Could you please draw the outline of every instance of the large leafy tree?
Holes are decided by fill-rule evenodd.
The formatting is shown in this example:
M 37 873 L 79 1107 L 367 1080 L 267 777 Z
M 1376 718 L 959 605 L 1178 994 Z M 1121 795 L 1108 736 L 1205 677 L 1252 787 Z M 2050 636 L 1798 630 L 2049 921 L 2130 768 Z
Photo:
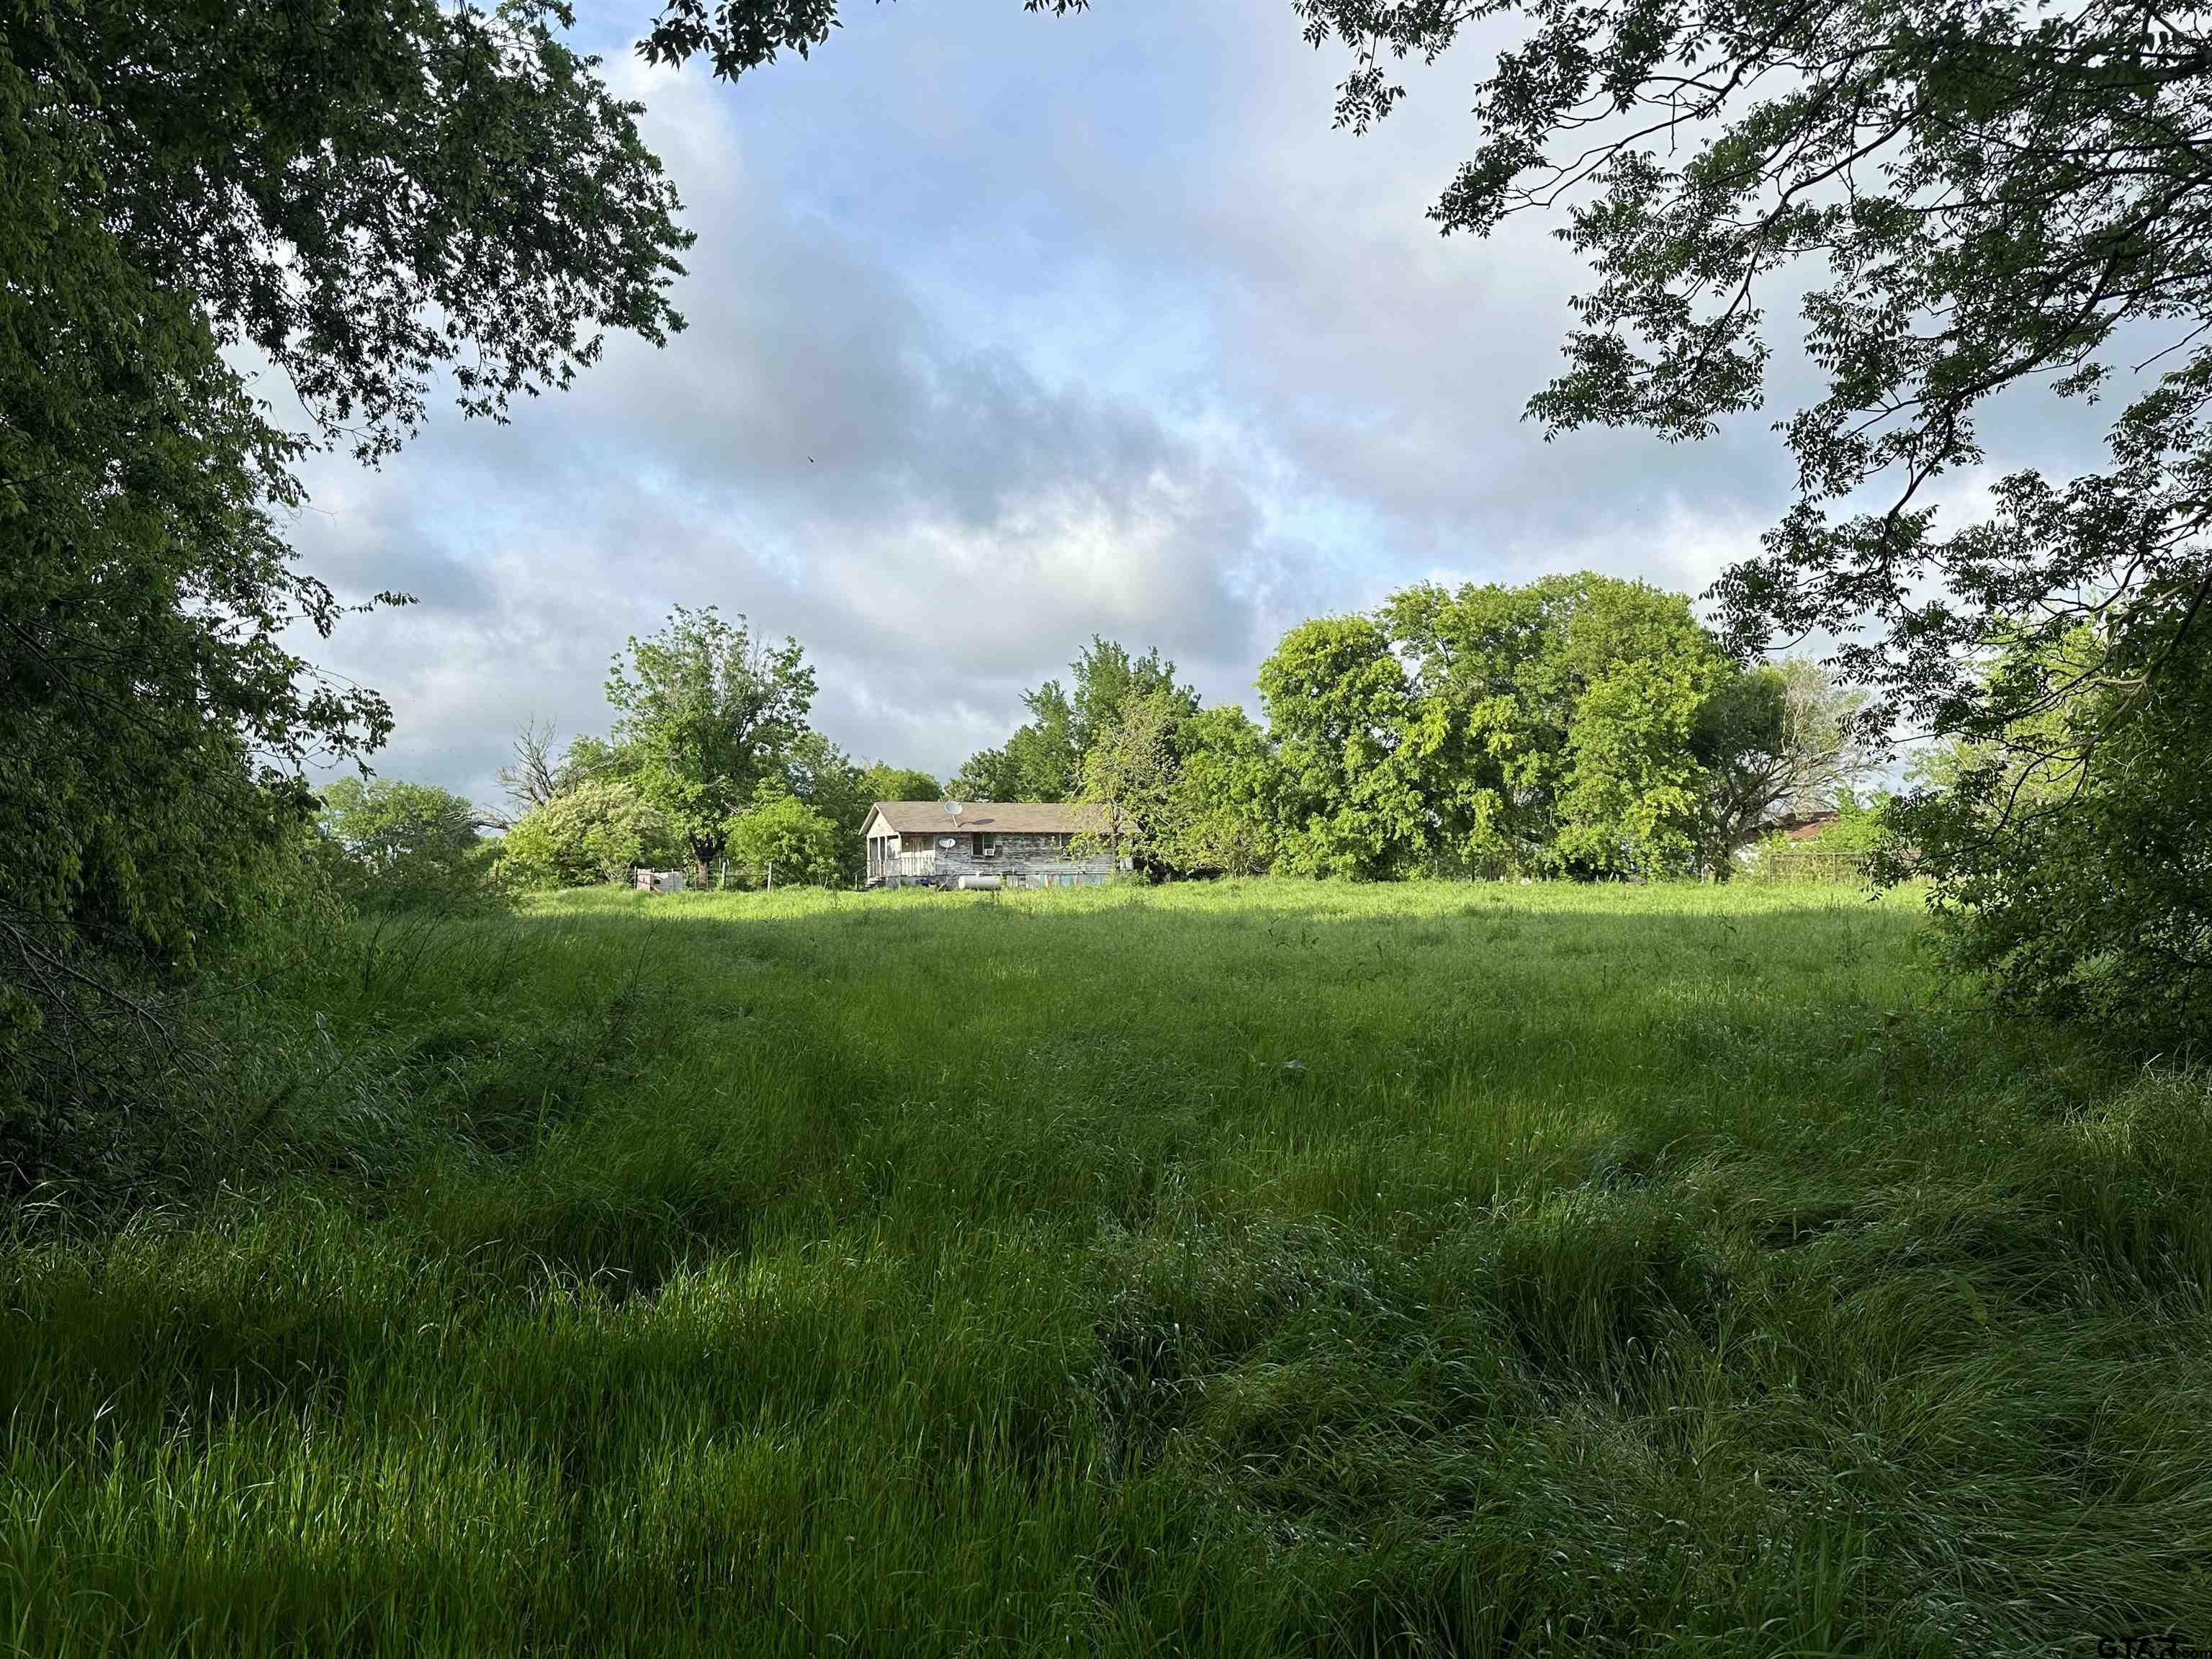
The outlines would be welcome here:
M 519 889 L 551 889 L 621 881 L 635 866 L 665 867 L 688 851 L 663 813 L 642 796 L 634 781 L 617 777 L 591 777 L 578 781 L 521 815 L 507 830 L 499 844 L 495 872 L 501 884 Z
M 1923 757 L 1915 771 L 1925 787 L 1890 810 L 1877 866 L 1934 878 L 1939 943 L 1957 966 L 1984 977 L 2008 1005 L 2086 1018 L 2148 1047 L 2199 1048 L 2212 1034 L 2212 769 L 2203 765 L 2207 719 L 2212 706 L 2212 651 L 2173 647 L 2178 619 L 2163 632 L 2137 628 L 2117 641 L 2086 626 L 2058 641 L 2026 644 L 1994 664 L 1991 675 L 2083 678 L 2081 693 L 2023 718 L 1997 738 L 1957 742 Z M 2136 684 L 2100 684 L 2089 672 L 2118 662 L 2133 668 Z
M 562 44 L 563 10 L 521 0 L 491 11 L 425 1 L 195 5 L 15 0 L 0 11 L 0 1057 L 83 1001 L 114 962 L 188 965 L 250 910 L 256 872 L 292 845 L 313 803 L 300 776 L 304 762 L 373 748 L 391 719 L 374 693 L 320 682 L 286 641 L 334 624 L 338 600 L 293 562 L 277 520 L 301 500 L 292 468 L 313 443 L 386 454 L 414 428 L 441 374 L 469 411 L 497 416 L 511 398 L 564 386 L 614 328 L 659 339 L 679 324 L 665 293 L 683 245 L 673 192 L 592 62 Z M 289 382 L 313 423 L 302 434 L 280 428 L 234 365 L 257 357 Z M 0 1091 L 40 1070 L 0 1066 Z
M 1353 49 L 1337 113 L 1357 129 L 1397 102 L 1391 57 L 1440 57 L 1472 22 L 1524 20 L 1474 94 L 1479 145 L 1432 210 L 1443 229 L 1485 234 L 1515 212 L 1551 212 L 1593 268 L 1559 378 L 1529 404 L 1548 428 L 1631 423 L 1687 440 L 1764 401 L 1771 296 L 1799 294 L 1802 343 L 1824 388 L 1778 425 L 1799 477 L 1800 500 L 1718 591 L 1739 647 L 1826 629 L 1843 639 L 1837 665 L 1876 693 L 1875 713 L 1979 744 L 1982 770 L 1954 793 L 1954 895 L 1999 893 L 2023 847 L 2002 835 L 2012 739 L 2062 707 L 2095 707 L 2062 734 L 2083 807 L 2102 792 L 2181 799 L 2209 732 L 2192 694 L 2212 591 L 2212 342 L 2204 327 L 2212 300 L 2212 24 L 2203 13 L 2087 0 L 1298 0 L 1310 38 Z M 1981 424 L 1992 398 L 2041 387 L 2064 398 L 2118 397 L 2104 465 L 2075 478 L 2004 471 L 1987 518 L 1953 526 L 1933 505 L 1945 480 L 1991 464 Z M 2143 963 L 2201 986 L 2212 922 L 2184 879 L 2144 885 L 2111 837 L 2068 832 L 2115 903 L 2141 903 L 2136 935 L 2165 942 Z M 2050 972 L 2088 967 L 2054 912 Z M 2087 661 L 2055 647 L 2086 626 L 2096 645 Z M 2002 921 L 1978 898 L 2001 933 L 2033 927 L 2027 911 Z
M 878 801 L 906 800 L 933 801 L 944 799 L 944 787 L 932 774 L 878 762 L 861 770 L 858 789 L 865 805 Z
M 641 796 L 661 812 L 690 854 L 701 884 L 726 843 L 728 822 L 770 781 L 780 784 L 803 736 L 817 682 L 797 641 L 756 639 L 743 617 L 727 622 L 711 606 L 695 611 L 678 605 L 662 630 L 643 640 L 635 636 L 611 666 L 605 693 L 617 711 L 612 739 L 634 769 L 634 781 Z
M 1422 706 L 1382 623 L 1367 616 L 1316 618 L 1289 631 L 1259 670 L 1257 682 L 1279 748 L 1286 817 L 1281 838 L 1283 863 L 1292 872 L 1370 879 L 1402 873 L 1415 864 L 1433 842 L 1437 820 L 1423 781 L 1433 766 L 1444 733 L 1439 708 Z
M 1694 848 L 1693 823 L 1707 781 L 1690 741 L 1700 712 L 1724 671 L 1720 652 L 1683 596 L 1588 572 L 1546 578 L 1524 586 L 1420 585 L 1392 596 L 1381 623 L 1411 670 L 1410 690 L 1431 735 L 1423 750 L 1422 786 L 1434 809 L 1437 856 L 1451 866 L 1493 871 L 1533 868 L 1595 877 L 1647 873 L 1685 865 Z
M 1182 757 L 1182 726 L 1190 715 L 1170 685 L 1121 698 L 1110 718 L 1093 732 L 1081 767 L 1080 799 L 1104 805 L 1109 824 L 1102 845 L 1133 860 L 1137 867 L 1156 876 L 1173 871 L 1173 809 Z
M 851 860 L 847 846 L 853 836 L 819 810 L 791 793 L 765 797 L 730 821 L 729 851 L 757 879 L 779 884 L 832 886 L 850 877 Z
M 1175 873 L 1249 875 L 1269 871 L 1280 854 L 1284 812 L 1282 770 L 1271 737 L 1237 704 L 1206 708 L 1180 719 L 1175 729 L 1175 768 L 1152 840 L 1151 857 Z

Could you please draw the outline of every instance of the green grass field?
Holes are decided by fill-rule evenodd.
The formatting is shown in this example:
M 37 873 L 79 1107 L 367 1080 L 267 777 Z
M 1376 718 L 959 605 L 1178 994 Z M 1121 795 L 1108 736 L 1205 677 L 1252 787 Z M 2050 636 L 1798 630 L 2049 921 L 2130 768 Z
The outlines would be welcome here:
M 2124 1070 L 2034 1023 L 1942 1004 L 1916 957 L 1917 905 L 1835 890 L 1246 884 L 1024 895 L 581 896 L 516 917 L 356 936 L 329 977 L 265 1011 L 289 1037 L 240 1067 L 219 1189 L 104 1231 L 23 1210 L 3 1256 L 0 1643 L 33 1653 L 1480 1654 L 1492 1651 L 2051 1654 L 2154 1630 L 2212 1642 L 2212 1097 L 2199 1078 Z

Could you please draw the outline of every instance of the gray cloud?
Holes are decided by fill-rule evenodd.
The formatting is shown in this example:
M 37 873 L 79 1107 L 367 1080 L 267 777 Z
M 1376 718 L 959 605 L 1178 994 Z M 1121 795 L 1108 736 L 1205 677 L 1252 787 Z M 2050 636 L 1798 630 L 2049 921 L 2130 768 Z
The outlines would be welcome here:
M 701 236 L 678 297 L 692 325 L 664 352 L 619 339 L 572 393 L 526 406 L 507 428 L 444 417 L 381 473 L 320 463 L 295 534 L 310 567 L 355 593 L 405 586 L 422 605 L 349 622 L 316 656 L 392 697 L 402 726 L 381 767 L 488 796 L 509 733 L 532 714 L 574 732 L 604 729 L 606 659 L 678 602 L 747 613 L 759 630 L 799 636 L 820 671 L 819 724 L 854 753 L 947 770 L 1018 719 L 1018 690 L 1060 668 L 1093 632 L 1167 650 L 1211 697 L 1240 697 L 1279 629 L 1316 611 L 1368 605 L 1408 580 L 1513 580 L 1583 564 L 1699 590 L 1773 518 L 1790 479 L 1763 416 L 1692 448 L 1605 431 L 1544 442 L 1519 411 L 1551 373 L 1581 270 L 1538 224 L 1515 225 L 1489 243 L 1439 240 L 1422 213 L 1473 139 L 1462 92 L 1480 57 L 1416 75 L 1413 99 L 1367 139 L 1329 131 L 1335 59 L 1304 50 L 1278 0 L 1192 6 L 1127 0 L 1049 22 L 1000 1 L 979 8 L 856 8 L 823 52 L 724 88 L 701 73 L 647 73 L 623 51 L 631 12 L 585 17 L 635 96 Z

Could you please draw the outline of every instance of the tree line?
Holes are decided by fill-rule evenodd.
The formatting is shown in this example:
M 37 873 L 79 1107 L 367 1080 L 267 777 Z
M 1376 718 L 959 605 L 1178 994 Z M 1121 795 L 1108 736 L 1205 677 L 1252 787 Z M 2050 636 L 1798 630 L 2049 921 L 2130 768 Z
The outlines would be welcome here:
M 1831 807 L 1875 762 L 1865 695 L 1808 659 L 1744 666 L 1731 661 L 1685 596 L 1587 572 L 1518 586 L 1420 584 L 1396 593 L 1373 612 L 1310 620 L 1288 631 L 1258 671 L 1261 721 L 1235 704 L 1207 708 L 1155 651 L 1141 658 L 1096 639 L 1071 667 L 1068 687 L 1052 680 L 1026 696 L 1031 718 L 1005 745 L 972 757 L 955 781 L 955 793 L 1023 789 L 1045 799 L 1084 799 L 1108 805 L 1126 851 L 1156 875 L 1265 872 L 1378 880 L 1413 875 L 1618 878 L 1729 873 L 1736 854 L 1778 821 Z
M 973 754 L 951 781 L 954 796 L 979 800 L 1086 800 L 1106 805 L 1116 848 L 1152 878 L 1266 872 L 1372 880 L 1417 876 L 1646 878 L 1731 872 L 1738 854 L 1778 823 L 1834 807 L 1874 764 L 1864 694 L 1808 659 L 1746 666 L 1731 661 L 1686 596 L 1589 572 L 1516 586 L 1416 585 L 1369 613 L 1316 618 L 1289 630 L 1258 671 L 1263 722 L 1234 704 L 1207 708 L 1163 656 L 1094 636 L 1067 672 L 1024 695 L 1029 718 L 1003 744 Z M 807 722 L 817 682 L 798 642 L 757 638 L 744 620 L 679 607 L 659 634 L 631 640 L 605 682 L 612 727 L 556 749 L 552 732 L 531 723 L 501 775 L 507 811 L 477 814 L 460 799 L 419 786 L 343 781 L 325 793 L 322 836 L 361 901 L 403 904 L 490 882 L 520 889 L 619 880 L 637 866 L 687 867 L 696 878 L 852 884 L 865 867 L 860 825 L 872 800 L 940 799 L 939 781 L 915 769 L 858 764 Z M 492 848 L 474 844 L 484 823 L 502 832 Z

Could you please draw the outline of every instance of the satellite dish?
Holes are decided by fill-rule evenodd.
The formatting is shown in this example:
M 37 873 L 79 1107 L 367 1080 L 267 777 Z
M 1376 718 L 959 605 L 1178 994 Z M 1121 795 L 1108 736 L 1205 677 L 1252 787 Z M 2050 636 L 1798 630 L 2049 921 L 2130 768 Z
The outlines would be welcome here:
M 959 816 L 963 810 L 963 805 L 958 800 L 948 799 L 943 803 L 944 810 L 948 816 L 956 818 Z

